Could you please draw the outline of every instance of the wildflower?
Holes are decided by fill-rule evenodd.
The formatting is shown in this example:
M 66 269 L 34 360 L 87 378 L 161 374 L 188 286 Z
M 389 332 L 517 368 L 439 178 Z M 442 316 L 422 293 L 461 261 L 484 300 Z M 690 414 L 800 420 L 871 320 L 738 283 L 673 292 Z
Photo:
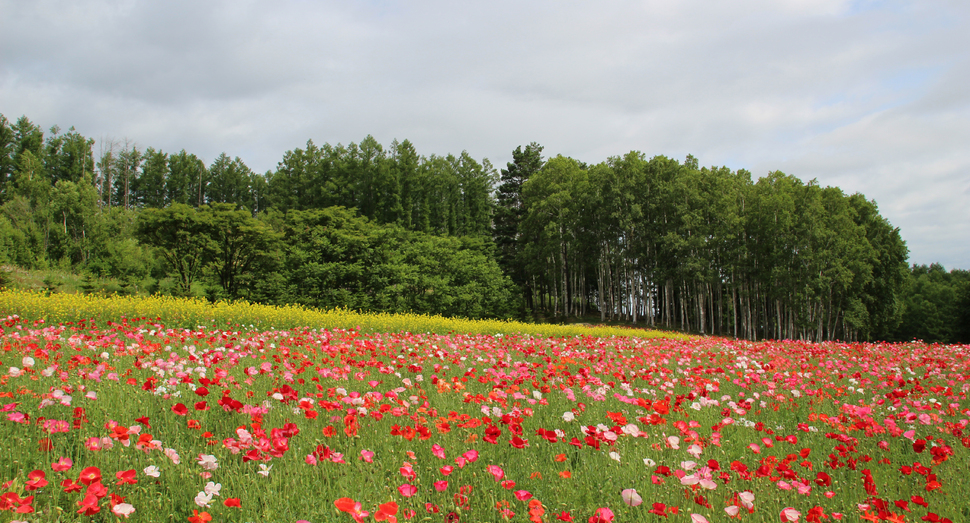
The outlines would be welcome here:
M 218 468 L 218 464 L 215 455 L 209 455 L 199 454 L 197 462 L 198 464 L 208 471 L 213 471 Z
M 643 501 L 641 496 L 637 492 L 635 489 L 626 489 L 621 492 L 621 496 L 624 502 L 629 506 L 635 507 L 640 505 Z
M 363 522 L 364 518 L 368 517 L 369 512 L 362 510 L 362 505 L 360 502 L 356 502 L 350 498 L 340 498 L 334 501 L 334 504 L 337 510 L 350 514 L 356 522 Z
M 788 507 L 783 509 L 779 515 L 781 521 L 786 523 L 790 522 L 793 523 L 799 521 L 801 514 L 798 510 Z
M 200 507 L 204 508 L 208 508 L 212 501 L 212 494 L 208 493 L 204 491 L 200 491 L 194 499 L 194 502 Z
M 515 497 L 519 500 L 522 501 L 528 500 L 528 499 L 532 498 L 532 494 L 530 492 L 523 490 L 519 490 L 514 492 Z
M 115 485 L 132 484 L 136 484 L 137 482 L 135 469 L 132 469 L 124 471 L 120 471 L 116 473 L 116 477 L 119 481 Z
M 127 503 L 120 503 L 112 506 L 112 511 L 115 515 L 124 517 L 127 519 L 131 514 L 135 512 L 135 508 L 131 504 Z
M 48 485 L 49 482 L 45 479 L 46 473 L 41 470 L 34 470 L 28 474 L 28 480 L 25 484 L 25 490 L 30 491 L 38 489 Z
M 594 514 L 589 518 L 588 523 L 612 523 L 615 517 L 614 513 L 608 508 L 602 507 L 604 508 L 598 508 Z
M 80 472 L 79 482 L 86 486 L 90 486 L 92 483 L 101 482 L 101 472 L 99 468 L 91 466 L 92 467 L 87 467 Z
M 211 521 L 212 517 L 209 513 L 204 511 L 200 513 L 197 509 L 193 509 L 193 516 L 190 516 L 188 519 L 190 523 L 207 523 Z

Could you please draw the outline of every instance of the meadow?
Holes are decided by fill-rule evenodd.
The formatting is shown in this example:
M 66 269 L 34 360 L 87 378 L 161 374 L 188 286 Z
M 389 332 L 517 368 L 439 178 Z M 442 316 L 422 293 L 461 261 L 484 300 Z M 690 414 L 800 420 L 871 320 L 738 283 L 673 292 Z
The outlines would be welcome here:
M 967 345 L 768 342 L 677 336 L 640 330 L 465 321 L 438 317 L 380 315 L 160 298 L 123 298 L 5 291 L 0 302 L 0 521 L 171 521 L 312 522 L 652 521 L 691 522 L 967 521 L 970 451 Z

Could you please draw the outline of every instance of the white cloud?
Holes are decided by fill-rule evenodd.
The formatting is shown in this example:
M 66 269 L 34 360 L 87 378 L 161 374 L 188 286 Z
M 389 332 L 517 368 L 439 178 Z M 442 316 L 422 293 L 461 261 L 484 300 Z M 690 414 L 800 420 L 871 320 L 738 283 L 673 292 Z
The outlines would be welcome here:
M 753 0 L 737 2 L 664 1 L 459 3 L 426 1 L 318 2 L 163 2 L 129 1 L 73 2 L 0 0 L 0 91 L 0 111 L 12 119 L 24 114 L 44 127 L 74 125 L 87 137 L 128 137 L 141 145 L 175 151 L 184 148 L 210 161 L 224 151 L 260 171 L 274 168 L 284 151 L 314 142 L 347 143 L 371 134 L 385 145 L 395 138 L 412 140 L 421 154 L 469 153 L 503 167 L 515 147 L 537 140 L 548 155 L 565 154 L 592 163 L 633 149 L 678 158 L 692 152 L 703 164 L 747 168 L 758 177 L 776 169 L 876 199 L 883 215 L 904 232 L 914 262 L 969 268 L 970 224 L 963 203 L 970 189 L 970 158 L 964 151 L 970 131 L 968 4 L 957 0 Z

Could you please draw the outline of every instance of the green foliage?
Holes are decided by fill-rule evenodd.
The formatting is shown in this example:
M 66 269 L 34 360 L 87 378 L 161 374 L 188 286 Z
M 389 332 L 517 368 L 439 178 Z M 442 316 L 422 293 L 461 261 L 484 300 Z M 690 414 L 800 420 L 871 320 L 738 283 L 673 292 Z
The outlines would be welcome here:
M 201 275 L 206 265 L 215 253 L 216 247 L 208 234 L 208 222 L 196 210 L 183 204 L 175 204 L 164 209 L 145 209 L 139 214 L 135 234 L 139 242 L 152 246 L 164 258 L 175 277 L 177 293 L 186 296 L 191 294 L 192 285 Z
M 351 210 L 335 207 L 314 211 L 292 211 L 274 218 L 283 232 L 286 253 L 281 274 L 287 288 L 278 300 L 325 308 L 336 307 L 393 312 L 437 313 L 449 316 L 462 316 L 474 318 L 507 316 L 510 293 L 509 283 L 489 255 L 490 246 L 478 237 L 440 237 L 409 231 L 394 225 L 382 226 L 355 216 Z
M 913 266 L 907 275 L 902 293 L 903 310 L 902 321 L 895 333 L 898 340 L 922 340 L 928 342 L 953 343 L 970 343 L 970 336 L 968 331 L 970 307 L 970 271 L 962 270 L 952 270 L 948 272 L 939 264 L 928 265 Z
M 12 123 L 0 114 L 0 261 L 24 268 L 84 272 L 118 281 L 121 290 L 134 289 L 150 278 L 151 289 L 178 294 L 383 311 L 416 311 L 475 317 L 531 315 L 562 322 L 598 316 L 601 322 L 644 322 L 692 332 L 750 338 L 967 340 L 970 296 L 964 276 L 907 268 L 908 251 L 898 232 L 865 197 L 775 171 L 754 182 L 749 171 L 703 166 L 692 156 L 680 161 L 633 151 L 591 166 L 559 155 L 545 161 L 539 144 L 517 147 L 500 177 L 488 160 L 477 161 L 469 153 L 421 156 L 407 139 L 384 148 L 372 135 L 350 145 L 313 144 L 286 152 L 276 170 L 257 175 L 239 158 L 222 153 L 208 166 L 185 150 L 170 155 L 148 146 L 143 153 L 130 141 L 102 141 L 97 163 L 92 153 L 93 139 L 54 127 L 47 134 L 24 116 Z
M 247 288 L 264 274 L 272 271 L 278 263 L 282 246 L 280 242 L 281 236 L 268 225 L 253 218 L 249 212 L 242 210 L 236 210 L 232 204 L 214 204 L 199 208 L 198 217 L 203 225 L 202 234 L 208 238 L 213 257 L 209 265 L 210 270 L 215 274 L 224 296 L 233 299 L 240 298 L 241 289 Z

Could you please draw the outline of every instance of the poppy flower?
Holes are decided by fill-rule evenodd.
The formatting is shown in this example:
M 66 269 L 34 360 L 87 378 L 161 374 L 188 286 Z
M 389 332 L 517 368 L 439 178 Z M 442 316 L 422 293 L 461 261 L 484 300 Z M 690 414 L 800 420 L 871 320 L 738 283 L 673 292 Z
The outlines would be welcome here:
M 398 511 L 398 506 L 396 502 L 390 502 L 379 505 L 378 510 L 374 515 L 374 519 L 377 521 L 389 521 L 392 523 L 396 523 L 396 515 Z
M 189 523 L 207 523 L 211 521 L 212 517 L 209 513 L 204 511 L 200 513 L 197 509 L 193 509 L 193 515 L 188 518 Z
M 621 492 L 621 496 L 624 502 L 629 506 L 635 507 L 640 505 L 643 501 L 641 496 L 637 492 L 635 489 L 626 489 Z
M 36 490 L 48 485 L 49 482 L 45 479 L 46 473 L 41 470 L 34 470 L 28 474 L 28 480 L 25 484 L 24 489 L 28 491 Z
M 135 512 L 135 507 L 128 503 L 119 503 L 112 506 L 112 513 L 118 516 L 122 516 L 127 519 L 131 514 Z
M 815 480 L 814 481 L 816 484 L 822 487 L 826 487 L 831 486 L 831 477 L 827 473 L 823 472 L 818 472 Z
M 229 507 L 237 507 L 237 508 L 241 507 L 241 502 L 240 498 L 228 498 L 223 501 L 224 506 Z
M 612 523 L 615 517 L 614 513 L 608 508 L 602 507 L 604 508 L 598 508 L 594 514 L 589 518 L 588 523 Z
M 417 492 L 417 487 L 411 484 L 404 484 L 400 486 L 399 485 L 398 489 L 402 496 L 407 497 L 413 497 Z
M 87 494 L 82 500 L 77 502 L 77 504 L 80 508 L 77 512 L 78 514 L 87 515 L 89 516 L 97 513 L 100 511 L 99 500 L 94 494 Z
M 130 470 L 116 472 L 116 477 L 118 480 L 115 485 L 132 484 L 137 484 L 136 473 L 135 468 Z
M 57 472 L 61 472 L 69 470 L 73 465 L 73 461 L 69 458 L 65 457 L 61 457 L 59 460 L 51 465 L 52 470 Z
M 791 507 L 787 507 L 781 511 L 779 515 L 780 521 L 784 523 L 793 523 L 798 522 L 801 515 L 799 511 Z
M 514 492 L 515 497 L 519 500 L 522 501 L 528 500 L 528 499 L 532 498 L 532 494 L 530 492 L 523 490 L 519 490 Z
M 365 520 L 363 519 L 369 516 L 369 512 L 362 510 L 362 504 L 353 500 L 350 498 L 340 498 L 334 501 L 334 504 L 337 510 L 350 514 L 356 522 L 361 523 Z
M 92 484 L 101 480 L 101 472 L 98 467 L 90 466 L 82 470 L 78 481 L 84 485 L 88 486 Z

